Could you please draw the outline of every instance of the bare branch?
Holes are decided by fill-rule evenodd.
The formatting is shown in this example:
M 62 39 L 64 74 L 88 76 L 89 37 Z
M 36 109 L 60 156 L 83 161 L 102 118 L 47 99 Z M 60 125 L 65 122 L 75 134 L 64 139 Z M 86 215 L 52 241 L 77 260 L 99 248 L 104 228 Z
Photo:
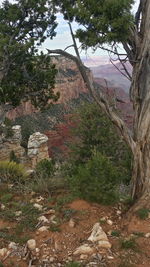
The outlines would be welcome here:
M 109 118 L 116 126 L 119 130 L 124 139 L 131 149 L 133 153 L 135 148 L 135 143 L 131 135 L 129 130 L 126 126 L 122 119 L 113 111 L 105 97 L 101 91 L 99 93 L 100 96 L 99 99 L 97 97 L 95 93 L 95 90 L 92 79 L 91 80 L 88 74 L 87 76 L 87 68 L 85 67 L 80 59 L 60 49 L 52 50 L 47 49 L 48 53 L 51 54 L 58 54 L 66 57 L 74 61 L 77 65 L 83 79 L 89 91 L 99 107 L 103 109 Z
M 118 66 L 112 62 L 114 61 L 110 58 L 110 61 L 113 66 L 125 77 L 130 81 L 131 81 L 132 77 L 130 76 L 128 76 L 123 72 L 118 68 L 120 67 L 116 67 Z M 125 67 L 121 60 L 119 60 L 120 62 L 123 66 L 125 69 Z M 126 70 L 127 70 L 127 69 L 126 68 Z M 130 74 L 129 73 L 129 75 L 130 75 Z
M 63 50 L 65 51 L 71 47 L 75 47 L 74 46 L 73 44 L 68 46 Z

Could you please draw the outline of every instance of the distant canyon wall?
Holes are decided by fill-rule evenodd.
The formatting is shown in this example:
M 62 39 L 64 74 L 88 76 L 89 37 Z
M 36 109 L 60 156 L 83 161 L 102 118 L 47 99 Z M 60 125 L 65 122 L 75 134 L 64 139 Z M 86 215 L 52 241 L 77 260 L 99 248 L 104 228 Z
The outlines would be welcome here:
M 81 93 L 86 93 L 88 92 L 80 73 L 78 69 L 76 63 L 71 60 L 61 56 L 56 56 L 52 58 L 52 62 L 56 65 L 57 70 L 58 68 L 58 73 L 56 78 L 56 82 L 54 90 L 54 92 L 60 92 L 60 97 L 58 101 L 57 102 L 58 104 L 62 103 L 64 104 L 68 102 L 72 99 L 80 98 L 79 97 Z M 23 116 L 25 115 L 29 115 L 34 112 L 38 111 L 31 103 L 30 101 L 26 102 L 22 102 L 22 104 L 18 107 L 14 109 L 7 113 L 7 117 L 10 119 L 14 119 L 17 117 Z M 89 69 L 88 69 L 87 68 L 88 75 L 90 75 L 92 79 L 92 73 Z

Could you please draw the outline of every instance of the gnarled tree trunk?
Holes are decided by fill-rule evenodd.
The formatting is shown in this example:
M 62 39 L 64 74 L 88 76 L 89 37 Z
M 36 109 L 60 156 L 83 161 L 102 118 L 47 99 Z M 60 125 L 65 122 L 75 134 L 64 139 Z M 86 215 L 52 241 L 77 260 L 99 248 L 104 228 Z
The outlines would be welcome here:
M 131 90 L 131 99 L 133 102 L 135 114 L 134 117 L 134 134 L 133 138 L 135 143 L 135 147 L 133 155 L 133 163 L 132 186 L 132 195 L 133 199 L 138 201 L 135 205 L 136 209 L 143 206 L 150 206 L 150 143 L 150 0 L 144 1 L 142 3 L 143 6 L 142 11 L 142 16 L 141 27 L 139 35 L 139 41 L 136 52 L 135 61 L 133 65 L 133 72 Z

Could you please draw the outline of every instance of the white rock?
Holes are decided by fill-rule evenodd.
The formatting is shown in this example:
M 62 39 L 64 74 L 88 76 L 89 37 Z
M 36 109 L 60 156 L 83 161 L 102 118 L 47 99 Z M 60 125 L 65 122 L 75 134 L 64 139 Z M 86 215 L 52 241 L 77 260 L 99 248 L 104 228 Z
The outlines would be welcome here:
M 70 228 L 74 228 L 75 226 L 75 221 L 71 218 L 69 221 L 69 226 Z
M 42 205 L 35 203 L 33 206 L 40 211 L 42 211 L 43 207 Z
M 112 220 L 107 220 L 107 224 L 111 226 L 112 224 L 113 226 L 113 224 Z
M 5 205 L 3 204 L 1 204 L 1 208 L 0 206 L 1 210 L 5 210 Z
M 106 248 L 107 249 L 111 248 L 111 245 L 109 241 L 100 240 L 99 242 L 98 240 L 98 247 L 102 248 Z
M 0 250 L 0 257 L 4 257 L 7 253 L 8 252 L 7 248 L 3 248 L 1 249 Z
M 94 252 L 94 248 L 91 247 L 87 244 L 85 244 L 77 248 L 73 254 L 75 255 L 82 254 L 92 254 Z
M 52 215 L 50 218 L 50 221 L 54 221 L 56 219 L 56 215 Z
M 22 213 L 22 211 L 16 211 L 15 214 L 16 217 L 20 216 Z
M 31 239 L 27 241 L 27 246 L 29 250 L 35 250 L 36 248 L 36 243 L 35 239 Z
M 121 215 L 122 212 L 119 210 L 118 209 L 116 213 L 118 214 L 116 215 Z
M 108 254 L 107 258 L 110 260 L 113 260 L 115 258 L 113 256 L 109 256 Z
M 108 240 L 106 233 L 105 233 L 100 225 L 100 223 L 96 223 L 93 227 L 92 232 L 89 238 L 87 239 L 92 242 L 96 242 L 101 240 L 105 241 L 109 241 Z
M 49 220 L 44 216 L 40 216 L 38 219 L 38 221 L 45 223 L 49 223 Z
M 41 196 L 40 196 L 34 200 L 38 203 L 44 200 L 45 199 Z
M 89 256 L 85 254 L 81 254 L 80 259 L 82 260 L 86 260 L 88 257 Z
M 35 249 L 36 253 L 39 253 L 41 251 L 39 250 L 41 249 L 37 248 Z
M 49 260 L 51 263 L 55 261 L 55 258 L 54 257 L 50 257 Z
M 150 233 L 146 233 L 145 236 L 147 238 L 149 238 L 150 237 Z
M 38 231 L 41 232 L 48 231 L 48 226 L 43 226 L 39 228 Z
M 18 248 L 16 243 L 14 242 L 10 242 L 8 246 L 8 248 L 13 250 L 17 250 L 17 248 Z
M 53 209 L 51 209 L 47 211 L 43 214 L 49 215 L 50 214 L 55 214 L 55 210 Z

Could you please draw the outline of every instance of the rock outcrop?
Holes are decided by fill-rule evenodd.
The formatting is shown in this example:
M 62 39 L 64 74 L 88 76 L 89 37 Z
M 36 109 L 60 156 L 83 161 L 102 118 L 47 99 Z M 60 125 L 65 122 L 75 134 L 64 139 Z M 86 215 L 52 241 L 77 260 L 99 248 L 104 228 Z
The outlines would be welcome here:
M 46 135 L 39 133 L 41 132 L 37 132 L 33 134 L 29 137 L 28 146 L 28 157 L 30 158 L 31 162 L 31 167 L 34 168 L 38 162 L 42 160 L 42 159 L 49 158 L 48 149 L 47 140 L 48 142 L 48 137 Z
M 12 127 L 12 135 L 11 137 L 7 137 L 5 134 L 1 134 L 0 139 L 0 152 L 1 150 L 0 156 L 0 160 L 8 160 L 10 159 L 10 155 L 12 151 L 14 152 L 16 157 L 21 161 L 23 161 L 25 153 L 25 149 L 21 146 L 21 142 L 22 138 L 21 133 L 21 126 L 17 125 Z
M 24 163 L 27 167 L 33 168 L 32 169 L 36 167 L 37 162 L 41 161 L 42 159 L 49 158 L 48 149 L 48 143 L 47 145 L 48 138 L 46 135 L 42 134 L 39 132 L 32 134 L 29 138 L 28 145 L 28 149 L 26 153 L 25 150 L 21 145 L 22 138 L 21 131 L 21 126 L 17 125 L 12 127 L 12 134 L 9 138 L 3 134 L 0 135 L 0 152 L 1 150 L 0 157 L 0 161 L 8 161 L 10 160 L 10 156 L 12 152 L 19 161 L 20 163 Z

